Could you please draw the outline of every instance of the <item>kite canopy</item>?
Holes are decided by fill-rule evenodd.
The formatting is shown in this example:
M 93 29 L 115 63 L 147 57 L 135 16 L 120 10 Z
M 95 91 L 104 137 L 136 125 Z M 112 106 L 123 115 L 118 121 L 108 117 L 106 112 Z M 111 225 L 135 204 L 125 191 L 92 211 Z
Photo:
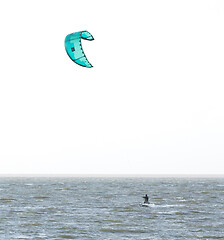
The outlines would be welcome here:
M 89 61 L 88 61 L 82 48 L 81 42 L 81 38 L 87 40 L 94 40 L 93 36 L 87 31 L 79 31 L 81 32 L 77 32 L 67 35 L 65 39 L 65 48 L 68 55 L 71 59 L 73 61 L 79 65 L 85 67 L 89 68 L 93 67 Z

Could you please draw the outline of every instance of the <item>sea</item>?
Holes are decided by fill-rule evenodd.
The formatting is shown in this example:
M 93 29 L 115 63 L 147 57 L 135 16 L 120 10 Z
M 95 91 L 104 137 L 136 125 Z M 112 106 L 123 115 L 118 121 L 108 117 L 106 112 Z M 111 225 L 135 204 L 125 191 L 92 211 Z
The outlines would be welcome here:
M 90 240 L 126 240 L 166 240 L 224 239 L 224 178 L 186 178 L 164 177 L 160 178 L 136 177 L 0 177 L 0 240 L 7 240 L 21 239 L 49 240 L 77 239 Z M 150 204 L 147 208 L 142 206 L 144 194 L 149 196 Z

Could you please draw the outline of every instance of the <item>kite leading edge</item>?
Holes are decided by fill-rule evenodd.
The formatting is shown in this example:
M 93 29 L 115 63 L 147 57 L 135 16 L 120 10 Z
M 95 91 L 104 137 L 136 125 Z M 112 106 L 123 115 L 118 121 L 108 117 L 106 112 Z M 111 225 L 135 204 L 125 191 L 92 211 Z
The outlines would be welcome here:
M 81 41 L 81 39 L 90 40 L 90 41 L 95 39 L 93 37 L 88 31 L 79 31 L 81 32 L 77 32 L 67 35 L 65 39 L 65 48 L 68 55 L 71 59 L 73 61 L 79 65 L 85 67 L 89 68 L 93 67 L 89 61 L 88 61 L 82 48 Z

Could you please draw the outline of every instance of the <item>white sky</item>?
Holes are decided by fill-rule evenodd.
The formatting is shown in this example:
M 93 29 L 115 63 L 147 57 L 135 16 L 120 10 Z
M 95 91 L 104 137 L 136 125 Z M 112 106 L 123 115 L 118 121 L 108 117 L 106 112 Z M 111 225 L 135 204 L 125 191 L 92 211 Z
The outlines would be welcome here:
M 151 1 L 147 0 L 75 1 L 40 0 L 36 1 L 11 0 L 0 2 L 0 22 L 1 26 L 0 55 L 0 174 L 133 174 L 224 174 L 224 169 L 224 12 L 224 1 L 206 0 L 159 0 Z M 82 41 L 84 51 L 95 68 L 89 69 L 78 66 L 69 59 L 64 48 L 64 39 L 67 34 L 87 29 L 94 37 L 94 41 Z

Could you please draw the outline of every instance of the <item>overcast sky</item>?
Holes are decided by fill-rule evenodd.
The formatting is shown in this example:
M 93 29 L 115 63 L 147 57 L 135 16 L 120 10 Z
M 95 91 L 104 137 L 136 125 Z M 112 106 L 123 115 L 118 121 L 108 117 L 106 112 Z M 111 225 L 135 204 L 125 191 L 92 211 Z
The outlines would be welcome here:
M 0 55 L 0 174 L 169 174 L 224 174 L 224 148 L 224 1 L 214 0 L 158 0 L 152 1 L 146 0 L 80 1 L 58 1 L 54 0 L 22 1 L 13 0 L 0 2 L 0 22 L 1 26 Z M 80 67 L 70 60 L 64 49 L 64 40 L 67 34 L 87 29 L 94 37 L 94 41 L 82 41 L 83 48 L 88 59 L 94 67 L 90 69 Z

